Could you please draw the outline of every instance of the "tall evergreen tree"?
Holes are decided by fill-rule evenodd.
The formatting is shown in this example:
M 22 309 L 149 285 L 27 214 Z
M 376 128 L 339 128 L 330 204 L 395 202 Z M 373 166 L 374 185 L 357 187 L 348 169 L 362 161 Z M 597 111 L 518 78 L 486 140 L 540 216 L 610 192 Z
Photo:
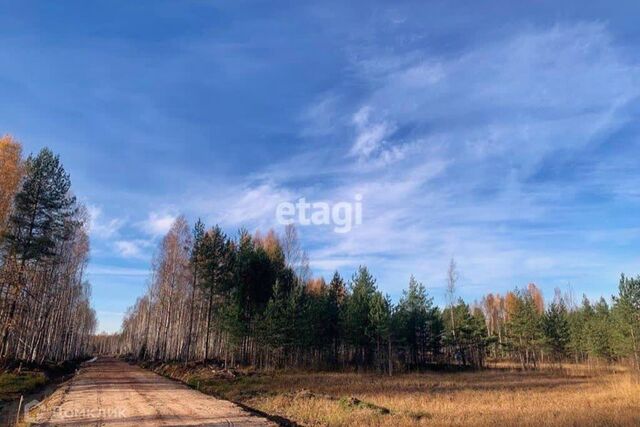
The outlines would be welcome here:
M 90 285 L 83 278 L 89 252 L 89 239 L 86 228 L 88 217 L 87 211 L 77 205 L 71 191 L 70 179 L 58 157 L 46 148 L 21 163 L 19 145 L 2 138 L 0 142 L 0 229 L 4 236 L 0 241 L 0 309 L 1 357 L 41 363 L 44 359 L 61 360 L 80 355 L 85 351 L 88 337 L 96 327 L 95 313 L 89 306 Z
M 394 314 L 394 333 L 399 345 L 406 349 L 409 367 L 416 367 L 425 362 L 428 354 L 434 355 L 438 352 L 441 332 L 441 320 L 437 308 L 433 308 L 433 298 L 429 297 L 424 286 L 411 275 L 407 289 L 403 291 L 403 295 L 399 302 Z
M 59 243 L 72 237 L 70 231 L 79 226 L 73 221 L 77 210 L 75 197 L 70 193 L 71 184 L 70 179 L 58 157 L 45 147 L 37 156 L 28 158 L 25 165 L 26 172 L 21 189 L 16 195 L 7 227 L 4 241 L 3 262 L 10 288 L 8 295 L 11 302 L 3 328 L 2 343 L 2 352 L 6 355 L 8 338 L 16 311 L 18 302 L 24 292 L 32 299 L 33 295 L 28 289 L 24 273 L 29 264 L 35 267 L 38 263 L 55 255 L 55 250 Z
M 379 292 L 375 292 L 372 296 L 369 315 L 370 325 L 368 331 L 368 335 L 376 347 L 376 352 L 377 370 L 384 372 L 387 368 L 391 359 L 391 316 L 392 304 L 389 297 L 385 297 Z M 389 367 L 388 372 L 392 371 Z
M 460 298 L 457 304 L 449 307 L 443 312 L 444 326 L 444 344 L 447 348 L 454 361 L 465 366 L 483 367 L 484 363 L 486 350 L 491 341 L 488 336 L 483 313 L 479 308 L 473 310 Z
M 508 325 L 509 339 L 509 345 L 518 355 L 522 368 L 537 367 L 538 357 L 538 351 L 543 342 L 543 334 L 541 326 L 541 319 L 536 302 L 533 295 L 526 291 L 516 291 L 516 297 L 512 310 L 509 314 L 510 321 Z
M 569 346 L 576 362 L 586 361 L 589 353 L 589 346 L 588 325 L 593 315 L 593 310 L 590 301 L 584 295 L 581 306 L 568 313 L 568 319 L 570 331 L 570 337 Z
M 346 287 L 344 281 L 338 272 L 336 271 L 333 276 L 331 281 L 328 286 L 326 312 L 327 310 L 327 338 L 331 344 L 331 364 L 336 365 L 338 358 L 338 353 L 340 344 L 342 337 L 342 327 L 341 320 L 343 317 L 342 313 L 344 308 L 344 301 L 346 293 Z
M 594 358 L 604 360 L 608 362 L 613 360 L 615 356 L 611 334 L 613 329 L 613 325 L 610 308 L 603 297 L 593 305 L 593 311 L 587 324 L 587 337 L 589 355 Z
M 622 275 L 620 279 L 618 296 L 614 297 L 614 312 L 617 323 L 618 345 L 622 353 L 631 356 L 636 369 L 640 369 L 640 276 L 633 278 Z
M 189 313 L 189 323 L 185 346 L 184 359 L 188 362 L 191 352 L 191 348 L 197 291 L 200 284 L 202 274 L 201 273 L 204 255 L 203 245 L 205 234 L 205 225 L 199 218 L 196 222 L 192 231 L 192 245 L 190 253 L 191 278 L 192 282 L 191 289 Z
M 204 357 L 207 361 L 209 354 L 209 342 L 211 331 L 212 317 L 216 309 L 220 309 L 220 305 L 225 302 L 225 297 L 232 284 L 234 268 L 234 255 L 231 244 L 219 226 L 215 226 L 202 236 L 202 254 L 203 260 L 200 270 L 200 282 L 207 296 L 207 308 L 206 315 L 207 317 L 205 331 L 206 336 L 205 343 L 205 352 Z
M 346 301 L 344 313 L 345 338 L 350 345 L 354 348 L 356 356 L 356 363 L 360 366 L 370 363 L 372 346 L 372 340 L 368 332 L 372 330 L 371 311 L 374 296 L 377 291 L 375 280 L 368 270 L 366 266 L 360 266 L 358 270 L 354 275 L 350 284 L 350 292 Z
M 567 309 L 562 300 L 551 302 L 542 319 L 542 325 L 545 343 L 553 358 L 558 362 L 560 362 L 567 357 L 571 338 L 571 331 L 569 323 Z
M 22 187 L 15 197 L 14 208 L 9 220 L 5 241 L 7 256 L 16 258 L 22 263 L 53 255 L 56 242 L 66 236 L 66 224 L 73 216 L 77 208 L 75 198 L 70 192 L 71 184 L 70 179 L 58 157 L 45 147 L 36 157 L 29 157 L 26 162 L 26 174 Z

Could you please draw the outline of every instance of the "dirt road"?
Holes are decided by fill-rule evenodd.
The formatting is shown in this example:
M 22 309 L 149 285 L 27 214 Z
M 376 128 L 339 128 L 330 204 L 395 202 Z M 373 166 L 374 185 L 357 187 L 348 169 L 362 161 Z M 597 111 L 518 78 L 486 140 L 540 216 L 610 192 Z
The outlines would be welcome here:
M 131 426 L 141 427 L 154 426 L 273 426 L 277 425 L 264 418 L 254 416 L 232 403 L 205 395 L 178 383 L 124 362 L 111 359 L 100 359 L 95 362 L 87 365 L 71 380 L 59 389 L 41 405 L 31 412 L 27 420 L 38 426 L 116 426 L 120 427 Z

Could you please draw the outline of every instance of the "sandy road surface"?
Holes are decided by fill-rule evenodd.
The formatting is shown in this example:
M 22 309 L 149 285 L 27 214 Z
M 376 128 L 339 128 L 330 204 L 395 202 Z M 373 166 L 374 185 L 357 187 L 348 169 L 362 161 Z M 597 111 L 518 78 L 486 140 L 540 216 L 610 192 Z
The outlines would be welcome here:
M 60 388 L 31 414 L 31 421 L 37 426 L 115 426 L 119 427 L 132 426 L 140 427 L 155 426 L 270 426 L 277 425 L 264 418 L 254 416 L 232 403 L 205 395 L 178 383 L 124 362 L 111 359 L 99 360 L 86 366 L 71 380 Z

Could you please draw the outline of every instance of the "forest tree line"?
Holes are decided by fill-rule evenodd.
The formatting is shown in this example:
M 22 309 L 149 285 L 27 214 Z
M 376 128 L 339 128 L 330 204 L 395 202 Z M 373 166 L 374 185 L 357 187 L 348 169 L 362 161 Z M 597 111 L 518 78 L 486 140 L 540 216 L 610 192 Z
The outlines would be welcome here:
M 113 336 L 99 336 L 94 343 L 98 352 L 127 354 L 140 360 L 169 361 L 192 361 L 215 360 L 227 366 L 252 365 L 258 368 L 304 367 L 318 369 L 365 369 L 391 373 L 398 370 L 413 370 L 435 365 L 484 366 L 487 358 L 516 361 L 525 369 L 535 368 L 542 362 L 601 362 L 627 361 L 639 367 L 640 301 L 640 278 L 621 277 L 618 294 L 609 304 L 603 299 L 592 303 L 585 297 L 581 304 L 558 291 L 547 305 L 539 289 L 532 284 L 503 295 L 490 294 L 470 305 L 455 296 L 459 273 L 453 259 L 448 269 L 447 304 L 443 309 L 436 306 L 423 285 L 412 276 L 401 298 L 395 304 L 379 290 L 375 279 L 363 265 L 347 281 L 336 272 L 328 283 L 322 278 L 311 278 L 307 259 L 293 226 L 286 227 L 282 237 L 271 231 L 264 235 L 241 230 L 236 238 L 230 238 L 217 226 L 207 229 L 200 220 L 191 228 L 184 217 L 179 217 L 161 242 L 153 261 L 148 290 L 126 313 L 120 334 Z
M 89 256 L 89 237 L 86 229 L 88 220 L 87 213 L 72 194 L 70 178 L 60 161 L 59 157 L 46 148 L 37 154 L 23 158 L 21 145 L 10 136 L 0 137 L 0 357 L 5 363 L 15 360 L 39 363 L 74 359 L 86 354 L 96 327 L 96 316 L 90 305 L 90 284 L 84 280 L 84 272 Z

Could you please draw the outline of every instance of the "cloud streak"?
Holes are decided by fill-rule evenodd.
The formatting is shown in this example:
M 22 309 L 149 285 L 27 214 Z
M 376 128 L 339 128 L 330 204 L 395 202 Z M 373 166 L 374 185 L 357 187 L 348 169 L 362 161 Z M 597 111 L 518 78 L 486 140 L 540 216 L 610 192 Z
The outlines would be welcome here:
M 88 205 L 87 208 L 89 215 L 89 231 L 92 235 L 101 239 L 109 239 L 116 235 L 124 225 L 125 221 L 119 218 L 114 218 L 106 220 L 105 219 L 101 208 L 95 205 Z
M 159 212 L 151 211 L 146 219 L 139 224 L 141 229 L 151 237 L 156 237 L 161 236 L 167 233 L 175 220 L 177 216 L 167 212 Z
M 246 183 L 241 197 L 218 215 L 225 223 L 272 225 L 276 202 L 301 194 L 311 200 L 351 200 L 356 192 L 364 195 L 364 224 L 345 235 L 336 235 L 321 227 L 304 227 L 299 231 L 310 248 L 312 262 L 317 272 L 325 274 L 336 268 L 347 271 L 362 263 L 370 264 L 390 292 L 398 292 L 411 271 L 436 288 L 443 283 L 448 259 L 454 255 L 466 272 L 464 282 L 471 294 L 495 288 L 505 288 L 535 280 L 552 287 L 587 278 L 596 282 L 630 261 L 607 256 L 610 268 L 604 271 L 603 248 L 590 244 L 582 231 L 570 228 L 584 209 L 600 210 L 596 197 L 584 189 L 597 186 L 601 178 L 572 169 L 571 159 L 577 158 L 599 171 L 607 161 L 624 159 L 625 152 L 610 153 L 604 158 L 589 156 L 589 152 L 606 146 L 607 138 L 629 121 L 628 105 L 640 96 L 640 68 L 615 46 L 604 25 L 583 23 L 526 30 L 489 44 L 470 48 L 455 56 L 439 57 L 412 50 L 389 56 L 374 51 L 372 58 L 361 57 L 351 65 L 369 91 L 357 104 L 338 103 L 339 94 L 311 105 L 301 136 L 306 139 L 329 137 L 349 143 L 333 146 L 327 161 L 311 151 L 299 154 L 306 162 L 285 161 L 271 166 L 270 182 Z M 327 117 L 352 117 L 346 126 L 328 126 Z M 632 188 L 633 176 L 616 178 L 617 189 Z M 305 178 L 317 171 L 323 180 L 311 183 Z M 308 123 L 317 116 L 318 124 Z

